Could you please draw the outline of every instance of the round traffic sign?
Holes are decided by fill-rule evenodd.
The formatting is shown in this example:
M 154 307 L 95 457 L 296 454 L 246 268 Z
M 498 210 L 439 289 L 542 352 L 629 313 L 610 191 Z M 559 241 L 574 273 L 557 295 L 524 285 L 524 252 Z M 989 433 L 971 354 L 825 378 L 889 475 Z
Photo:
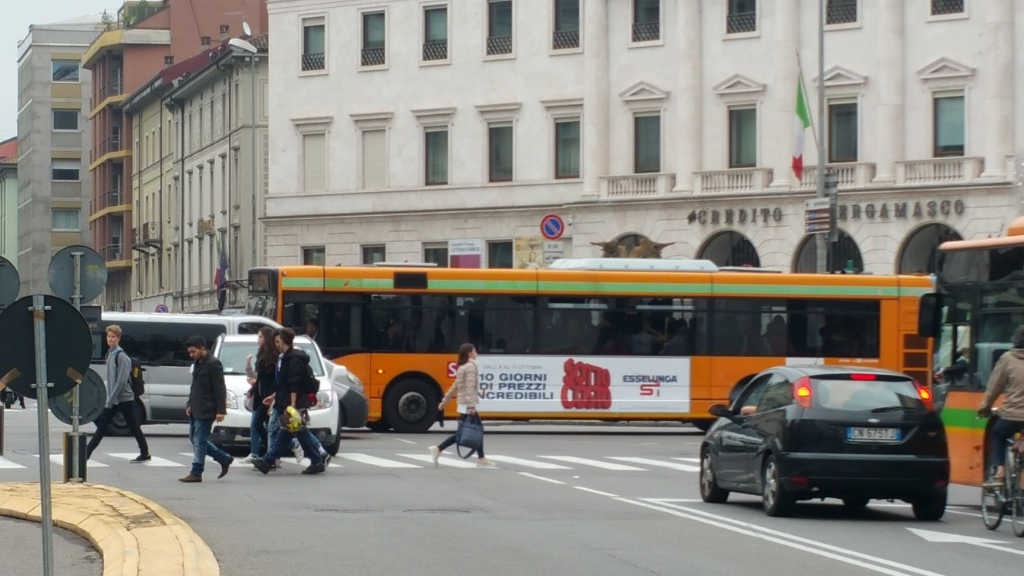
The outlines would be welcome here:
M 17 270 L 10 261 L 0 256 L 0 307 L 5 307 L 17 299 L 20 287 L 20 278 Z
M 79 386 L 79 424 L 94 422 L 100 415 L 105 407 L 107 390 L 100 375 L 94 369 L 89 369 Z M 72 425 L 72 405 L 74 390 L 69 390 L 63 394 L 57 395 L 50 400 L 49 407 L 54 415 L 65 424 Z
M 54 294 L 70 301 L 74 292 L 74 253 L 80 253 L 80 293 L 82 303 L 89 302 L 98 296 L 104 289 L 107 281 L 107 271 L 103 257 L 91 248 L 83 245 L 72 245 L 64 247 L 54 255 L 50 262 L 48 274 L 49 285 Z
M 540 226 L 540 230 L 543 237 L 549 240 L 557 240 L 563 235 L 565 228 L 563 220 L 556 214 L 551 213 L 544 216 L 541 221 Z
M 85 374 L 89 367 L 92 345 L 88 324 L 78 310 L 62 299 L 48 295 L 44 297 L 45 313 L 45 336 L 47 377 L 51 385 L 48 397 L 62 394 L 72 388 Z M 35 340 L 33 318 L 33 296 L 26 296 L 13 303 L 0 314 L 0 332 L 5 335 L 4 345 L 0 347 L 0 377 L 12 390 L 25 397 L 36 399 Z
M 158 313 L 166 313 L 170 310 L 166 304 L 160 303 L 162 304 L 157 304 L 155 307 L 155 312 Z

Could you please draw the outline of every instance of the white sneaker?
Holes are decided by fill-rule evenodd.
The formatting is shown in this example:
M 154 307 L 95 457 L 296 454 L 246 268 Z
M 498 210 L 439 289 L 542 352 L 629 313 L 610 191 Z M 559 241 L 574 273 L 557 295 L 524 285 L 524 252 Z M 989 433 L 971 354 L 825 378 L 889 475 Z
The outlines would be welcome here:
M 293 440 L 291 444 L 291 451 L 297 463 L 301 463 L 303 456 L 303 451 L 300 444 L 297 440 Z
M 256 458 L 257 458 L 254 454 L 250 453 L 243 461 L 245 463 L 252 463 L 252 461 Z
M 477 466 L 483 468 L 491 468 L 495 466 L 493 462 L 482 457 L 477 459 Z
M 435 468 L 438 467 L 438 461 L 440 454 L 440 449 L 436 446 L 430 446 L 429 451 Z

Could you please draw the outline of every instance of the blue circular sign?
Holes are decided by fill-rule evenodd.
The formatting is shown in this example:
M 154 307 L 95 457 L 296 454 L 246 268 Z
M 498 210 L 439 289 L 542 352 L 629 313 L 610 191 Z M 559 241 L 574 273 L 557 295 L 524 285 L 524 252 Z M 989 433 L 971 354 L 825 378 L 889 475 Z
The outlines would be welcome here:
M 157 304 L 155 308 L 155 312 L 160 313 L 165 313 L 169 312 L 167 305 L 163 304 Z
M 549 240 L 557 240 L 563 235 L 565 228 L 563 220 L 556 214 L 551 213 L 544 216 L 541 221 L 540 228 L 543 237 Z

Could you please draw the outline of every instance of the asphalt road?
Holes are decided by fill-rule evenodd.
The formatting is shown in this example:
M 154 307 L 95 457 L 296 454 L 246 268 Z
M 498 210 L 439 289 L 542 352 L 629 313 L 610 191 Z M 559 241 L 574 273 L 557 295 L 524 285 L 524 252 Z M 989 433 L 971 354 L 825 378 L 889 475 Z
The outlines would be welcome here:
M 873 502 L 863 514 L 846 514 L 837 500 L 802 504 L 793 518 L 773 519 L 763 515 L 758 498 L 733 495 L 726 505 L 702 504 L 697 487 L 697 455 L 701 434 L 687 425 L 648 426 L 487 424 L 486 451 L 498 468 L 482 470 L 451 457 L 434 469 L 426 451 L 445 431 L 408 435 L 351 431 L 344 436 L 342 454 L 324 476 L 305 477 L 293 459 L 284 460 L 284 468 L 265 477 L 239 461 L 225 479 L 216 481 L 212 462 L 203 485 L 182 485 L 175 480 L 187 472 L 189 447 L 183 426 L 146 426 L 155 460 L 149 465 L 129 464 L 137 449 L 132 438 L 105 438 L 89 470 L 89 480 L 130 489 L 153 499 L 188 521 L 216 552 L 224 575 L 261 574 L 398 574 L 441 575 L 485 572 L 489 574 L 828 574 L 834 576 L 874 574 L 924 576 L 978 574 L 1020 574 L 1024 561 L 1024 539 L 1014 538 L 1007 525 L 992 533 L 983 528 L 977 509 L 978 489 L 954 485 L 947 514 L 940 523 L 916 522 L 908 505 L 900 502 Z M 37 479 L 35 414 L 8 410 L 5 460 L 0 461 L 0 481 Z M 52 434 L 55 448 L 65 426 L 55 422 Z

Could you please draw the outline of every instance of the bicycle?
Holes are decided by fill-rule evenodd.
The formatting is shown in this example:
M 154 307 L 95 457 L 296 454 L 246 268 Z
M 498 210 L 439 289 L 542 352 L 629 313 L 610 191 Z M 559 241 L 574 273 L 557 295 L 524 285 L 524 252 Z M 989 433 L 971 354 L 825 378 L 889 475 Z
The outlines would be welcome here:
M 995 530 L 1001 523 L 1004 516 L 1009 514 L 1011 518 L 1011 524 L 1014 534 L 1019 537 L 1024 537 L 1024 490 L 1021 486 L 1021 478 L 1024 471 L 1024 435 L 1019 433 L 1007 441 L 1005 471 L 1002 485 L 997 487 L 987 486 L 982 486 L 982 503 L 981 507 L 983 523 L 990 530 Z

